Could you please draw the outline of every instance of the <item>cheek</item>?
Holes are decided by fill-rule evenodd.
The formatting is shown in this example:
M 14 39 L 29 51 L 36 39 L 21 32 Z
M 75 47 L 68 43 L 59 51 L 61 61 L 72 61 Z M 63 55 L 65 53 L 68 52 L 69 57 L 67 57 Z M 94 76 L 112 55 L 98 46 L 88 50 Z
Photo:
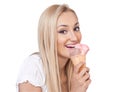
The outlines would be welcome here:
M 60 40 L 58 37 L 57 44 L 58 50 L 63 48 L 63 47 L 65 43 L 65 39 L 60 38 Z
M 77 34 L 76 35 L 76 36 L 79 42 L 81 42 L 82 37 L 81 33 Z
M 66 55 L 66 51 L 65 44 L 67 43 L 68 39 L 68 37 L 60 37 L 62 36 L 58 37 L 57 42 L 57 47 L 58 55 L 61 56 L 65 56 Z

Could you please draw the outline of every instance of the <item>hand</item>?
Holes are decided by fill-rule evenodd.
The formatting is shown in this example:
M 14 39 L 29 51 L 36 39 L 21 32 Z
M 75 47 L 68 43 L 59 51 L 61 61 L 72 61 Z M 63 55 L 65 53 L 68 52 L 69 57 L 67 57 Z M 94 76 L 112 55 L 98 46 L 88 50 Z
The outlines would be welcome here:
M 81 66 L 85 63 L 81 62 L 75 66 L 74 67 L 73 73 L 71 79 L 71 91 L 69 92 L 86 92 L 86 91 L 88 87 L 91 82 L 89 71 L 89 68 L 87 67 L 82 68 L 81 72 L 80 70 L 79 72 L 80 67 L 83 67 Z

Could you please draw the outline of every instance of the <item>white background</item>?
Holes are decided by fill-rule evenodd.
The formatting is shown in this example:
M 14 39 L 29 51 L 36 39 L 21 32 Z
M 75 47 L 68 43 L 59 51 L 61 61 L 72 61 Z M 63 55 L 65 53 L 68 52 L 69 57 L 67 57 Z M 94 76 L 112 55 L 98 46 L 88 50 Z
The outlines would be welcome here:
M 41 13 L 45 8 L 52 4 L 56 3 L 61 4 L 65 3 L 75 10 L 78 15 L 81 26 L 81 31 L 83 36 L 82 43 L 88 44 L 90 48 L 90 50 L 87 56 L 87 64 L 90 68 L 92 70 L 90 70 L 92 82 L 87 92 L 120 92 L 120 71 L 119 73 L 120 67 L 120 53 L 119 55 L 120 49 L 119 41 L 120 21 L 120 5 L 119 0 L 62 0 L 60 1 L 54 0 L 5 0 L 0 0 L 0 92 L 16 92 L 16 86 L 17 75 L 21 64 L 26 57 L 33 52 L 38 51 L 37 38 L 37 32 L 38 20 Z

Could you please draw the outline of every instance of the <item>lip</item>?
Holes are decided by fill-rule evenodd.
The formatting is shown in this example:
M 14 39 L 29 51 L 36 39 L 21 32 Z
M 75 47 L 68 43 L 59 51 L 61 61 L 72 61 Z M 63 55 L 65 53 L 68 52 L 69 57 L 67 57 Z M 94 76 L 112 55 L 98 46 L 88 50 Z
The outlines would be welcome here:
M 69 45 L 65 45 L 66 48 L 75 48 L 75 45 L 71 44 Z
M 65 47 L 67 50 L 68 55 L 69 53 L 69 57 L 72 55 L 71 52 L 72 54 L 75 50 L 75 43 L 74 45 L 72 44 L 68 44 L 70 45 L 65 45 Z
M 80 43 L 78 42 L 79 43 L 75 42 L 77 43 L 70 43 L 65 45 L 65 47 L 70 48 L 75 48 L 76 45 Z

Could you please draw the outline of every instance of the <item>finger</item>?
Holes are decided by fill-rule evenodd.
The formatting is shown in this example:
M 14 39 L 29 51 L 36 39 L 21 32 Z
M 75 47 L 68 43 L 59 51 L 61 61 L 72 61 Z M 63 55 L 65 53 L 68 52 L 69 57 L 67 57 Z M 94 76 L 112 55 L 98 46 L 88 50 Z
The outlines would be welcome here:
M 91 82 L 91 79 L 89 79 L 84 83 L 84 87 L 87 89 Z
M 77 73 L 79 72 L 80 67 L 81 67 L 86 63 L 84 62 L 80 62 L 80 63 L 74 66 L 74 72 Z
M 90 79 L 90 74 L 86 72 L 83 78 L 83 81 L 86 81 Z
M 78 82 L 79 80 L 79 84 L 82 85 L 87 81 L 90 79 L 90 74 L 86 72 L 85 75 L 86 76 L 80 77 L 79 76 Z
M 89 73 L 90 69 L 87 67 L 85 68 L 87 69 L 86 72 Z
M 89 73 L 89 68 L 88 67 L 84 67 L 79 74 L 80 77 L 82 77 L 87 73 Z

